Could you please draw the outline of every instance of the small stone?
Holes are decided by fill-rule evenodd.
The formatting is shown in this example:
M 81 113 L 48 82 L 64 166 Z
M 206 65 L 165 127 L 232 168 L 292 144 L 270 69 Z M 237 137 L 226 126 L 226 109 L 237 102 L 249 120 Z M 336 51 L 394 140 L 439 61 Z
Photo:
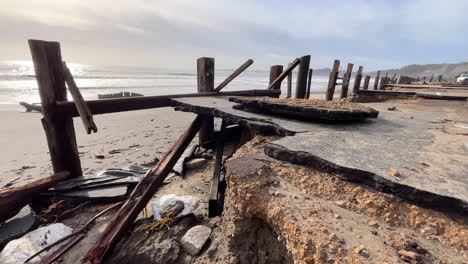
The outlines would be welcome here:
M 418 253 L 410 251 L 404 250 L 399 250 L 398 253 L 401 259 L 406 260 L 404 261 L 418 260 L 420 259 L 420 255 Z
M 342 217 L 340 215 L 336 214 L 334 214 L 334 216 L 336 219 L 340 219 Z
M 206 164 L 207 160 L 203 158 L 195 158 L 197 159 L 193 159 L 187 162 L 185 165 L 187 169 L 195 169 L 199 168 L 205 164 Z
M 95 158 L 100 159 L 104 159 L 105 157 L 105 155 L 101 153 L 96 153 L 95 156 Z
M 392 168 L 390 168 L 389 172 L 390 176 L 391 176 L 397 180 L 400 181 L 401 179 L 401 177 L 400 179 L 401 175 L 396 169 Z
M 396 107 L 391 107 L 387 108 L 389 111 L 395 111 L 396 109 Z
M 374 227 L 378 227 L 379 226 L 377 222 L 374 220 L 370 220 L 368 223 L 368 225 Z
M 182 246 L 186 252 L 187 252 L 191 255 L 194 256 L 198 255 L 208 239 L 211 233 L 211 229 L 208 227 L 202 225 L 198 225 L 194 227 L 193 227 L 187 231 L 187 233 L 182 237 L 181 242 Z
M 184 202 L 178 200 L 174 202 L 176 203 L 166 205 L 166 206 L 160 209 L 160 212 L 159 212 L 162 218 L 167 218 L 165 217 L 171 218 L 175 218 L 179 213 L 183 211 L 184 207 Z
M 355 248 L 354 253 L 355 253 L 367 258 L 369 257 L 369 253 L 368 253 L 366 248 L 362 245 L 358 246 L 360 247 Z

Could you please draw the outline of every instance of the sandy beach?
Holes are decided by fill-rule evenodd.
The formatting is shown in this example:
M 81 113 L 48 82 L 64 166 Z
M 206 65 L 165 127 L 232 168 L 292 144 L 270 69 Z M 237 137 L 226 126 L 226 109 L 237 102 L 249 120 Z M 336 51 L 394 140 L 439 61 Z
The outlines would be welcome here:
M 79 118 L 74 118 L 74 122 L 82 166 L 84 175 L 110 168 L 121 168 L 133 164 L 140 164 L 152 161 L 155 157 L 160 157 L 168 150 L 171 145 L 188 126 L 195 115 L 191 113 L 177 112 L 170 108 L 160 108 L 156 109 L 135 111 L 95 116 L 95 121 L 98 127 L 98 133 L 87 135 Z M 20 105 L 0 105 L 0 118 L 4 124 L 0 129 L 0 144 L 2 148 L 0 163 L 1 172 L 0 183 L 0 188 L 17 185 L 51 175 L 53 171 L 51 166 L 45 134 L 40 121 L 42 115 L 38 113 L 26 113 Z M 101 153 L 105 155 L 105 159 L 95 159 L 95 153 Z

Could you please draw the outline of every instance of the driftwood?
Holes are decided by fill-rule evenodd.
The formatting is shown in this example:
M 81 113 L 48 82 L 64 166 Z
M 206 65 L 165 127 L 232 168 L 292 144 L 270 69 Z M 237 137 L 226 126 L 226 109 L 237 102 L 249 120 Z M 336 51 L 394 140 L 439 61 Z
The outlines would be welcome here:
M 301 61 L 299 58 L 297 58 L 290 64 L 289 64 L 288 68 L 284 71 L 271 83 L 267 89 L 267 90 L 271 90 L 275 88 L 274 87 L 289 75 L 295 67 L 299 65 Z
M 26 108 L 26 112 L 30 112 L 34 111 L 38 112 L 42 112 L 42 106 L 39 104 L 31 104 L 24 102 L 20 102 L 19 104 L 24 107 Z
M 218 136 L 216 144 L 217 144 L 216 149 L 216 155 L 214 168 L 212 182 L 209 199 L 208 208 L 208 217 L 214 217 L 220 215 L 221 207 L 219 193 L 219 188 L 221 172 L 222 163 L 224 151 L 224 142 L 226 135 L 226 127 L 227 125 L 224 119 L 222 122 L 220 134 Z
M 97 132 L 97 127 L 94 122 L 92 114 L 78 88 L 72 75 L 65 62 L 63 62 L 64 74 L 66 83 L 74 101 L 74 102 L 87 133 L 90 134 L 92 131 Z
M 222 89 L 246 69 L 251 65 L 252 65 L 254 61 L 251 59 L 249 59 L 237 69 L 228 77 L 219 85 L 214 89 L 215 92 L 219 92 Z
M 64 180 L 70 177 L 70 173 L 68 171 L 64 171 L 53 175 L 49 177 L 38 180 L 24 185 L 19 187 L 14 187 L 6 189 L 0 191 L 0 223 L 1 223 L 16 215 L 23 207 L 31 202 L 34 195 L 42 191 L 44 191 L 53 186 L 59 182 Z
M 134 222 L 138 215 L 146 206 L 156 192 L 160 187 L 168 174 L 201 127 L 202 120 L 201 116 L 197 116 L 188 129 L 182 134 L 178 140 L 158 163 L 155 168 L 149 170 L 143 179 L 135 188 L 129 198 L 117 213 L 99 239 L 86 255 L 85 262 L 95 264 L 101 263 L 106 254 L 113 248 L 124 231 Z

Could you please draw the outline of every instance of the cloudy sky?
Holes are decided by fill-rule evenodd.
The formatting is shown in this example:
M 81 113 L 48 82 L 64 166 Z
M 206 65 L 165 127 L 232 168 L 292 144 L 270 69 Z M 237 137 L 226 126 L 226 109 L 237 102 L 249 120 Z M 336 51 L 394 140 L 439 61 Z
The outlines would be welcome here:
M 312 55 L 312 68 L 330 67 L 334 58 L 364 66 L 368 70 L 391 68 L 414 63 L 418 64 L 468 61 L 468 0 L 374 0 L 298 1 L 271 0 L 257 1 L 235 0 L 231 1 L 219 0 L 68 0 L 3 0 L 0 6 L 0 19 L 1 45 L 0 60 L 29 60 L 30 56 L 26 40 L 30 38 L 61 41 L 63 58 L 71 62 L 105 65 L 137 65 L 176 68 L 192 68 L 197 57 L 206 56 L 215 57 L 217 68 L 234 68 L 248 58 L 254 58 L 256 68 L 265 68 L 273 64 L 285 64 L 295 57 L 307 54 Z

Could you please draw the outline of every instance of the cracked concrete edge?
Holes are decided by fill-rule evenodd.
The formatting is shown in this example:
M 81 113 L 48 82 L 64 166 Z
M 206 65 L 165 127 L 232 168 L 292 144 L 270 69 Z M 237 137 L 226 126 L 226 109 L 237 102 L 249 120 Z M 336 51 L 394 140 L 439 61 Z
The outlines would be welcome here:
M 264 149 L 265 154 L 270 157 L 295 164 L 308 166 L 318 170 L 325 171 L 343 180 L 367 186 L 381 192 L 391 194 L 403 199 L 413 202 L 426 207 L 437 209 L 443 211 L 461 211 L 468 214 L 468 204 L 464 201 L 457 198 L 442 195 L 419 189 L 387 179 L 378 175 L 367 171 L 345 167 L 336 164 L 313 155 L 307 152 L 297 151 L 291 151 L 284 147 L 273 143 L 268 143 Z
M 256 131 L 264 133 L 274 133 L 281 136 L 290 136 L 295 134 L 295 132 L 284 128 L 276 124 L 269 122 L 266 120 L 256 119 L 252 118 L 240 117 L 234 115 L 220 110 L 215 108 L 208 107 L 183 103 L 177 100 L 171 99 L 171 105 L 176 111 L 191 112 L 198 114 L 212 116 L 221 118 L 225 120 L 230 123 L 240 124 Z
M 229 97 L 229 101 L 241 104 L 247 107 L 252 107 L 252 108 L 279 114 L 291 116 L 296 116 L 309 119 L 317 119 L 333 121 L 354 121 L 362 120 L 366 118 L 377 118 L 380 111 L 378 111 L 369 107 L 369 111 L 353 111 L 320 107 L 306 107 L 265 101 L 247 98 L 233 97 Z

